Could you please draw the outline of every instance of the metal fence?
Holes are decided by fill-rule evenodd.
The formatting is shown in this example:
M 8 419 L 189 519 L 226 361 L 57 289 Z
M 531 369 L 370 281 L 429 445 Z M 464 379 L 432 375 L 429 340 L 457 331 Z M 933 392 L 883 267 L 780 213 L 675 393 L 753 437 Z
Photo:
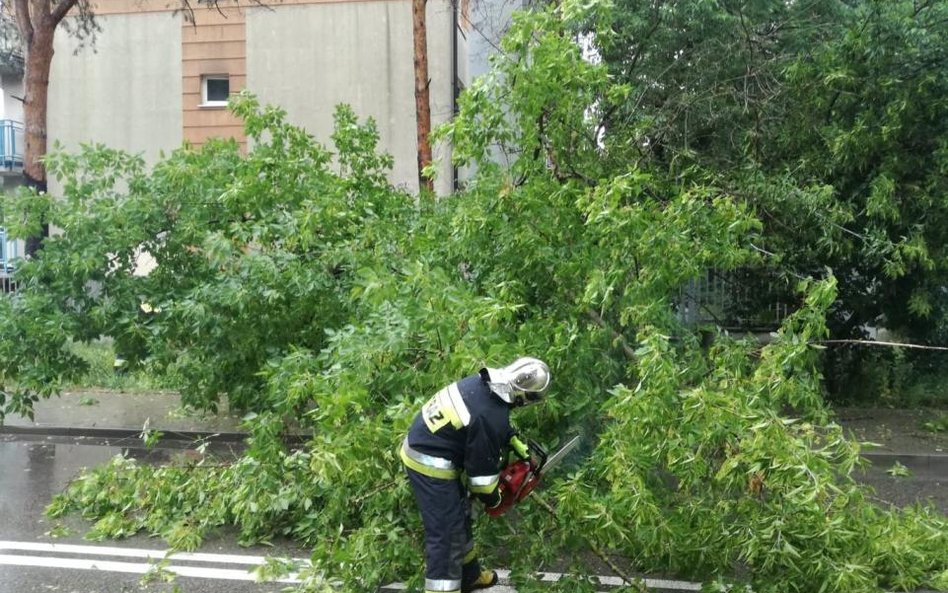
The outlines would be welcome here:
M 765 271 L 748 269 L 729 271 L 722 271 L 712 269 L 681 287 L 676 305 L 679 318 L 688 325 L 714 325 L 723 329 L 737 331 L 771 331 L 779 327 L 783 320 L 799 306 L 793 302 L 792 294 L 786 285 Z

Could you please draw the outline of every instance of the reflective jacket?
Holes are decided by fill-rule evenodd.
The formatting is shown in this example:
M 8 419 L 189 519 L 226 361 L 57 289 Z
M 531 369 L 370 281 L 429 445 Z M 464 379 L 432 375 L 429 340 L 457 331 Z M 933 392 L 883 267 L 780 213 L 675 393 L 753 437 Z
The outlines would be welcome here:
M 463 472 L 467 477 L 468 489 L 488 503 L 497 495 L 501 462 L 509 445 L 519 451 L 527 449 L 516 437 L 510 422 L 510 406 L 492 393 L 482 375 L 478 374 L 464 378 L 438 391 L 423 407 L 415 418 L 401 448 L 401 459 L 407 467 L 424 475 L 445 479 L 456 479 Z

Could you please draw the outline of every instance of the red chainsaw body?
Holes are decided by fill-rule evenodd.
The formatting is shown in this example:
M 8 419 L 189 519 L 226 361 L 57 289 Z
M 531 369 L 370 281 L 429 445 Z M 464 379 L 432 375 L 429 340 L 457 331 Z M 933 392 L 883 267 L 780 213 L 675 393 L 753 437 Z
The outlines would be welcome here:
M 522 501 L 539 483 L 540 477 L 531 461 L 527 460 L 519 460 L 506 466 L 499 476 L 499 487 L 501 495 L 501 503 L 493 508 L 487 509 L 487 514 L 492 517 L 498 517 L 507 511 L 515 504 Z
M 498 489 L 502 499 L 495 507 L 486 509 L 487 514 L 492 517 L 498 517 L 502 515 L 516 504 L 524 500 L 538 485 L 546 470 L 554 466 L 579 443 L 580 438 L 577 434 L 551 456 L 547 454 L 546 450 L 533 440 L 529 442 L 529 457 L 509 463 L 500 473 Z

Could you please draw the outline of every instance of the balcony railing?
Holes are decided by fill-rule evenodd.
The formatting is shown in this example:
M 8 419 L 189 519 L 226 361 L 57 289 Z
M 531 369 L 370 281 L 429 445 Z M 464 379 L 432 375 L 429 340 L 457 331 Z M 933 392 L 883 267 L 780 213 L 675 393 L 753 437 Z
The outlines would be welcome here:
M 22 123 L 17 121 L 6 119 L 0 119 L 0 172 L 13 172 L 20 173 L 23 168 L 23 150 L 25 145 L 24 138 L 24 129 Z

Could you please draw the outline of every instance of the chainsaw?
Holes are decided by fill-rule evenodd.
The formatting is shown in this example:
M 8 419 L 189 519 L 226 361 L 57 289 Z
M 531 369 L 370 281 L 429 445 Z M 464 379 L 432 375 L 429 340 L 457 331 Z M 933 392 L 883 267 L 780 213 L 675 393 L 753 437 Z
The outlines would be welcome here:
M 557 451 L 549 455 L 544 448 L 534 441 L 528 442 L 531 458 L 516 461 L 506 466 L 500 475 L 499 486 L 502 501 L 496 506 L 485 510 L 490 517 L 497 517 L 503 514 L 512 507 L 526 498 L 539 484 L 541 476 L 561 462 L 564 457 L 577 447 L 580 441 L 580 436 L 576 436 L 571 439 Z

